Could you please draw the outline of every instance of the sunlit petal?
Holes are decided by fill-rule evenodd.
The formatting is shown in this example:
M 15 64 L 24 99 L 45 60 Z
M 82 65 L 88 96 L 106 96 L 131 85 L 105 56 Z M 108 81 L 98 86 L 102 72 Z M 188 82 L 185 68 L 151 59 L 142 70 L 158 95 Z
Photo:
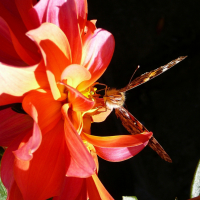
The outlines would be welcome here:
M 0 101 L 0 105 L 2 105 L 14 103 L 21 102 L 25 94 L 26 93 L 31 90 L 36 89 L 40 87 L 44 87 L 48 86 L 48 83 L 46 77 L 45 72 L 35 69 L 37 70 L 31 71 L 30 69 L 26 69 L 23 67 L 14 67 L 6 65 L 1 64 L 0 62 L 0 71 L 4 73 L 0 73 L 0 94 L 1 96 Z M 39 67 L 40 63 L 38 66 Z
M 85 42 L 83 45 L 83 54 L 81 64 L 91 73 L 92 77 L 89 81 L 85 81 L 78 87 L 79 90 L 83 90 L 85 89 L 95 82 L 104 72 L 108 66 L 112 57 L 114 50 L 115 43 L 114 38 L 111 33 L 101 29 L 97 29 Z
M 44 134 L 52 129 L 60 120 L 62 116 L 61 112 L 60 112 L 62 105 L 62 103 L 54 100 L 50 90 L 37 90 L 30 92 L 24 97 L 22 104 L 24 109 L 34 120 L 39 126 L 43 134 Z
M 33 155 L 33 159 L 30 161 L 24 161 L 17 159 L 15 160 L 14 173 L 15 179 L 23 195 L 24 199 L 33 200 L 37 200 L 35 199 L 41 200 L 50 198 L 50 197 L 59 195 L 60 191 L 62 187 L 65 176 L 66 170 L 66 163 L 64 154 L 66 146 L 64 136 L 63 123 L 62 119 L 53 130 L 47 133 L 48 134 L 43 135 L 43 139 L 41 144 L 37 151 Z
M 61 96 L 60 92 L 57 86 L 57 80 L 58 82 L 61 78 L 61 74 L 64 69 L 70 64 L 71 64 L 71 52 L 67 37 L 64 34 L 58 27 L 53 24 L 47 23 L 43 23 L 39 28 L 32 30 L 27 33 L 27 35 L 33 39 L 39 47 L 42 53 L 46 68 L 47 72 L 47 74 L 50 86 L 55 100 L 57 100 L 62 97 Z
M 66 142 L 70 152 L 71 158 L 73 160 L 71 164 L 75 166 L 69 168 L 67 174 L 69 176 L 82 177 L 82 178 L 91 176 L 94 172 L 96 168 L 95 163 L 91 155 L 83 143 L 80 136 L 78 134 L 70 120 L 67 114 L 66 110 L 70 109 L 68 104 L 65 104 L 62 108 L 62 112 L 64 116 L 65 120 L 65 124 L 64 125 Z
M 33 155 L 33 154 L 39 147 L 41 143 L 42 139 L 42 137 L 40 129 L 36 122 L 34 124 L 32 133 L 26 135 L 24 139 L 22 141 L 20 145 L 18 150 L 14 151 L 13 152 L 15 156 L 19 159 L 24 160 L 28 160 L 32 159 Z

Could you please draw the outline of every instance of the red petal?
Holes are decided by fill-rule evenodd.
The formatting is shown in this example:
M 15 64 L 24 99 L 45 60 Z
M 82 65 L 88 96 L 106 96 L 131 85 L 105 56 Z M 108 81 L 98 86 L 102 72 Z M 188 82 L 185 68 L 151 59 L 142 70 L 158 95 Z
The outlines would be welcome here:
M 42 139 L 42 137 L 40 129 L 36 122 L 34 125 L 32 133 L 30 131 L 30 134 L 27 134 L 21 143 L 21 144 L 18 150 L 14 151 L 13 152 L 15 156 L 19 159 L 27 161 L 32 159 L 33 155 L 33 154 L 39 147 L 41 143 Z
M 92 200 L 92 199 L 97 200 L 115 200 L 112 197 L 105 188 L 95 173 L 93 176 L 92 174 L 92 177 L 87 178 L 87 186 L 89 197 Z
M 14 156 L 12 152 L 18 148 L 20 142 L 25 135 L 27 133 L 23 132 L 25 133 L 21 134 L 13 140 L 13 141 L 6 150 L 2 158 L 1 163 L 1 177 L 2 181 L 8 192 L 9 195 L 11 189 L 12 189 L 13 184 L 15 183 L 14 178 L 13 170 L 14 160 Z
M 72 55 L 72 63 L 75 64 L 80 64 L 82 55 L 82 45 L 81 41 L 80 32 L 78 25 L 77 12 L 75 0 L 68 0 L 60 7 L 59 16 L 58 14 L 59 19 L 59 23 L 60 27 L 68 38 L 71 49 Z
M 77 199 L 78 196 L 81 191 L 83 184 L 85 184 L 85 179 L 81 178 L 71 177 L 65 177 L 65 181 L 61 194 L 60 193 L 59 197 L 54 197 L 53 200 L 68 200 L 66 199 L 72 200 Z
M 69 96 L 70 94 L 69 98 L 69 102 L 72 104 L 72 108 L 74 111 L 78 111 L 82 112 L 90 110 L 92 108 L 93 108 L 95 102 L 90 99 L 87 98 L 83 95 L 77 90 L 66 84 L 62 83 L 63 84 L 66 86 L 70 93 Z
M 60 194 L 65 176 L 66 172 L 66 164 L 65 151 L 66 147 L 64 135 L 63 124 L 62 119 L 51 131 L 44 135 L 43 134 L 43 139 L 41 144 L 39 148 L 33 155 L 33 159 L 30 161 L 24 161 L 17 159 L 15 159 L 14 173 L 15 179 L 19 188 L 23 195 L 23 199 L 34 200 L 42 200 L 47 199 L 53 196 L 57 196 Z
M 32 7 L 33 6 L 32 4 L 32 0 L 27 0 L 22 3 L 21 4 L 21 0 L 15 0 L 16 5 L 22 19 L 27 29 L 28 30 L 36 28 L 36 26 L 37 25 L 33 24 L 33 22 L 30 17 L 29 11 Z
M 86 148 L 83 142 L 75 129 L 68 116 L 66 111 L 69 109 L 69 105 L 67 104 L 65 104 L 62 108 L 62 112 L 64 116 L 65 120 L 64 126 L 65 130 L 65 134 L 66 140 L 67 145 L 70 152 L 71 158 L 72 159 L 70 165 L 70 166 L 67 172 L 67 176 L 71 176 L 80 177 L 84 178 L 92 175 L 94 172 L 96 168 L 95 163 L 91 155 L 87 149 Z
M 6 23 L 1 17 L 0 20 L 0 54 L 0 58 L 1 62 L 12 65 L 21 65 L 25 64 L 21 59 L 17 53 L 14 48 L 10 34 L 9 28 L 8 28 Z
M 62 104 L 61 102 L 57 101 L 54 100 L 50 90 L 36 90 L 38 91 L 33 91 L 27 94 L 24 99 L 22 103 L 24 110 L 33 118 L 36 123 L 38 123 L 41 130 L 43 134 L 44 134 L 52 129 L 60 120 L 62 116 L 61 112 L 60 112 Z
M 83 66 L 91 73 L 92 77 L 90 80 L 86 81 L 83 82 L 78 88 L 79 91 L 85 89 L 94 83 L 104 72 L 108 66 L 112 57 L 114 51 L 115 41 L 114 43 L 114 38 L 111 33 L 101 29 L 97 29 L 94 33 L 90 35 L 83 45 L 83 54 L 81 64 Z
M 24 61 L 25 62 L 29 65 L 33 65 L 39 62 L 41 58 L 40 54 L 37 47 L 25 34 L 27 31 L 26 27 L 24 26 L 23 22 L 22 22 L 18 12 L 13 13 L 12 10 L 16 11 L 16 4 L 15 6 L 12 2 L 10 7 L 9 5 L 9 9 L 4 8 L 6 7 L 10 4 L 7 3 L 3 5 L 4 4 L 0 3 L 0 9 L 1 17 L 5 20 L 9 27 L 10 31 L 10 32 L 14 46 L 17 52 Z
M 60 92 L 57 86 L 57 81 L 60 81 L 62 72 L 70 63 L 71 65 L 71 52 L 68 41 L 66 37 L 62 31 L 56 26 L 52 24 L 48 23 L 44 23 L 38 28 L 30 31 L 26 34 L 30 37 L 36 42 L 40 49 L 42 53 L 46 68 L 47 72 L 47 74 L 50 86 L 55 100 L 57 100 L 62 97 L 61 96 Z
M 19 135 L 28 132 L 32 129 L 33 125 L 33 121 L 31 117 L 27 115 L 14 112 L 11 108 L 6 108 L 8 109 L 1 110 L 0 113 L 0 120 L 1 118 L 0 125 L 0 146 L 3 146 L 8 147 L 12 140 L 13 140 Z
M 31 90 L 36 89 L 40 87 L 47 87 L 48 83 L 46 78 L 46 74 L 42 71 L 36 69 L 42 67 L 42 62 L 38 65 L 29 68 L 19 67 L 14 67 L 6 65 L 4 65 L 0 63 L 0 71 L 4 73 L 0 73 L 0 92 L 1 96 L 0 101 L 0 105 L 2 105 L 14 103 L 21 102 L 25 93 L 29 92 Z

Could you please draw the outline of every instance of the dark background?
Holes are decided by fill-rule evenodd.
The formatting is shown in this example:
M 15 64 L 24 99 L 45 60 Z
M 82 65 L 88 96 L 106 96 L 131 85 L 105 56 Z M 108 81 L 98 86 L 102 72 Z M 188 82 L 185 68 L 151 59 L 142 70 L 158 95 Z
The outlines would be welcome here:
M 164 1 L 160 0 L 123 0 L 88 0 L 89 12 L 89 19 L 97 19 L 97 27 L 106 29 L 114 35 L 116 43 L 114 55 L 110 64 L 100 81 L 111 87 L 121 88 L 127 85 L 133 72 L 138 64 L 141 66 L 134 77 L 135 77 L 159 67 L 180 56 L 188 55 L 189 57 L 168 71 L 152 80 L 128 92 L 127 95 L 126 106 L 131 113 L 151 131 L 173 160 L 172 164 L 166 162 L 148 147 L 133 158 L 119 163 L 113 163 L 99 159 L 100 165 L 99 178 L 113 197 L 117 200 L 121 200 L 123 196 L 135 195 L 140 200 L 174 200 L 176 196 L 180 200 L 185 200 L 189 198 L 190 188 L 196 166 L 200 157 L 200 149 L 199 145 L 200 133 L 200 102 L 199 104 L 200 96 L 200 25 L 199 21 L 200 17 L 200 0 L 168 0 Z M 109 135 L 128 134 L 113 112 L 104 123 L 92 123 L 92 134 L 97 135 Z

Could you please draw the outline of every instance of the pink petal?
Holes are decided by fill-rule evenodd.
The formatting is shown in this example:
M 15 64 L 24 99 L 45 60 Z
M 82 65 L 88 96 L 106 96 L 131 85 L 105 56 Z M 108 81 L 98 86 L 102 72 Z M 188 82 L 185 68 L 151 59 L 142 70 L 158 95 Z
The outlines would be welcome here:
M 4 105 L 14 103 L 21 102 L 25 94 L 31 90 L 36 89 L 40 87 L 47 87 L 48 85 L 47 78 L 46 80 L 46 75 L 43 71 L 37 70 L 37 67 L 39 68 L 41 64 L 41 63 L 37 66 L 33 66 L 33 71 L 32 69 L 31 71 L 32 67 L 30 68 L 27 69 L 23 67 L 14 67 L 6 65 L 4 65 L 0 63 L 0 71 L 4 72 L 0 74 L 0 93 L 1 97 L 0 100 L 0 105 Z
M 66 2 L 60 7 L 59 16 L 58 14 L 59 21 L 59 25 L 67 37 L 68 38 L 71 49 L 72 55 L 72 63 L 75 64 L 80 64 L 82 55 L 82 46 L 80 34 L 80 30 L 78 26 L 77 12 L 75 0 L 66 0 Z
M 103 148 L 110 147 L 127 147 L 138 146 L 146 142 L 152 137 L 152 133 L 150 132 L 145 132 L 141 134 L 131 135 L 127 135 L 109 136 L 103 137 L 91 135 L 84 133 L 82 133 L 82 137 L 90 143 L 94 145 L 96 148 L 96 146 L 101 147 L 105 147 Z
M 36 122 L 34 125 L 33 130 L 31 134 L 27 134 L 25 137 L 18 150 L 14 151 L 13 152 L 15 156 L 19 159 L 27 161 L 32 159 L 33 158 L 33 154 L 39 147 L 41 143 L 42 139 L 42 137 L 40 129 Z
M 62 73 L 61 78 L 61 80 L 67 80 L 67 85 L 71 86 L 71 87 L 75 88 L 82 82 L 86 80 L 88 80 L 92 77 L 91 76 L 90 72 L 83 67 L 83 66 L 75 64 L 73 64 L 68 66 L 67 66 Z
M 114 162 L 118 162 L 129 159 L 130 158 L 134 156 L 140 152 L 148 143 L 148 141 L 138 146 L 130 147 L 111 148 L 107 148 L 95 147 L 96 151 L 97 154 L 102 158 L 108 161 Z
M 85 184 L 85 179 L 81 178 L 71 177 L 65 177 L 65 181 L 63 186 L 61 194 L 57 197 L 54 197 L 53 200 L 64 200 L 68 199 L 70 200 L 77 199 L 78 196 L 81 191 L 83 184 Z
M 91 101 L 93 100 L 87 98 L 78 91 L 70 86 L 66 84 L 63 83 L 65 86 L 70 92 L 69 101 L 72 105 L 72 109 L 75 111 L 79 111 L 82 112 L 90 110 L 94 105 L 94 101 Z
M 81 33 L 82 33 L 83 30 L 86 22 L 87 20 L 88 11 L 87 8 L 87 0 L 81 0 L 83 1 L 77 0 L 75 0 L 77 10 L 78 20 L 79 25 Z
M 42 53 L 46 68 L 47 72 L 47 75 L 52 92 L 55 99 L 56 100 L 57 100 L 62 97 L 61 96 L 60 92 L 57 86 L 57 81 L 60 81 L 62 72 L 70 63 L 71 65 L 71 52 L 68 41 L 66 37 L 62 31 L 56 26 L 52 24 L 48 23 L 43 23 L 39 28 L 32 30 L 27 33 L 27 35 L 33 39 L 39 47 Z
M 42 200 L 47 199 L 54 196 L 58 196 L 60 194 L 65 177 L 66 171 L 66 162 L 65 151 L 66 147 L 63 126 L 63 122 L 62 120 L 49 132 L 43 136 L 42 142 L 40 146 L 37 151 L 33 155 L 33 159 L 29 161 L 24 161 L 19 159 L 15 159 L 14 172 L 15 179 L 19 188 L 22 193 L 24 199 L 33 200 Z
M 79 92 L 81 89 L 81 91 L 85 89 L 94 83 L 104 72 L 108 66 L 112 57 L 114 51 L 115 41 L 114 43 L 114 38 L 111 33 L 101 29 L 97 29 L 94 33 L 90 35 L 83 45 L 83 54 L 81 64 L 83 66 L 91 73 L 92 77 L 89 81 L 85 81 L 78 87 Z
M 65 120 L 64 126 L 65 132 L 65 137 L 68 148 L 70 152 L 71 158 L 71 162 L 66 175 L 69 176 L 81 177 L 83 178 L 91 176 L 94 172 L 96 168 L 95 163 L 91 155 L 85 146 L 83 142 L 78 134 L 75 129 L 68 116 L 66 111 L 69 109 L 69 105 L 68 104 L 64 104 L 62 108 L 62 112 L 64 116 Z
M 23 100 L 22 104 L 24 109 L 34 120 L 39 126 L 43 134 L 47 133 L 49 131 L 56 126 L 56 125 L 60 120 L 62 116 L 60 111 L 61 109 L 62 103 L 54 100 L 52 94 L 50 90 L 38 90 L 36 91 L 32 91 L 27 94 Z
M 31 130 L 33 126 L 33 122 L 32 118 L 27 115 L 14 112 L 11 108 L 6 108 L 8 109 L 1 110 L 0 113 L 0 120 L 1 118 L 0 125 L 0 146 L 3 146 L 8 147 L 12 140 L 13 141 L 19 135 L 27 132 L 27 133 Z

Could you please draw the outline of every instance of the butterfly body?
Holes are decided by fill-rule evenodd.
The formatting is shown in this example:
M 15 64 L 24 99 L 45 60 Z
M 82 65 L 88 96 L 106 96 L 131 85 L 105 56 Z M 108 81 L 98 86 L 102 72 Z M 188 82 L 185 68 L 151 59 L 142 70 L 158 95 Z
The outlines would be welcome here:
M 105 91 L 104 101 L 107 108 L 108 109 L 115 109 L 115 113 L 118 118 L 122 121 L 122 125 L 127 129 L 127 131 L 134 135 L 139 134 L 143 132 L 149 132 L 132 114 L 123 107 L 126 98 L 125 97 L 125 92 L 138 86 L 154 78 L 162 73 L 166 71 L 187 57 L 188 56 L 182 56 L 178 58 L 174 60 L 173 60 L 167 64 L 149 72 L 143 74 L 135 79 L 125 87 L 121 89 L 117 90 L 118 89 L 109 89 Z M 152 137 L 149 141 L 148 145 L 163 159 L 168 162 L 172 162 L 171 158 L 170 157 L 154 137 Z

